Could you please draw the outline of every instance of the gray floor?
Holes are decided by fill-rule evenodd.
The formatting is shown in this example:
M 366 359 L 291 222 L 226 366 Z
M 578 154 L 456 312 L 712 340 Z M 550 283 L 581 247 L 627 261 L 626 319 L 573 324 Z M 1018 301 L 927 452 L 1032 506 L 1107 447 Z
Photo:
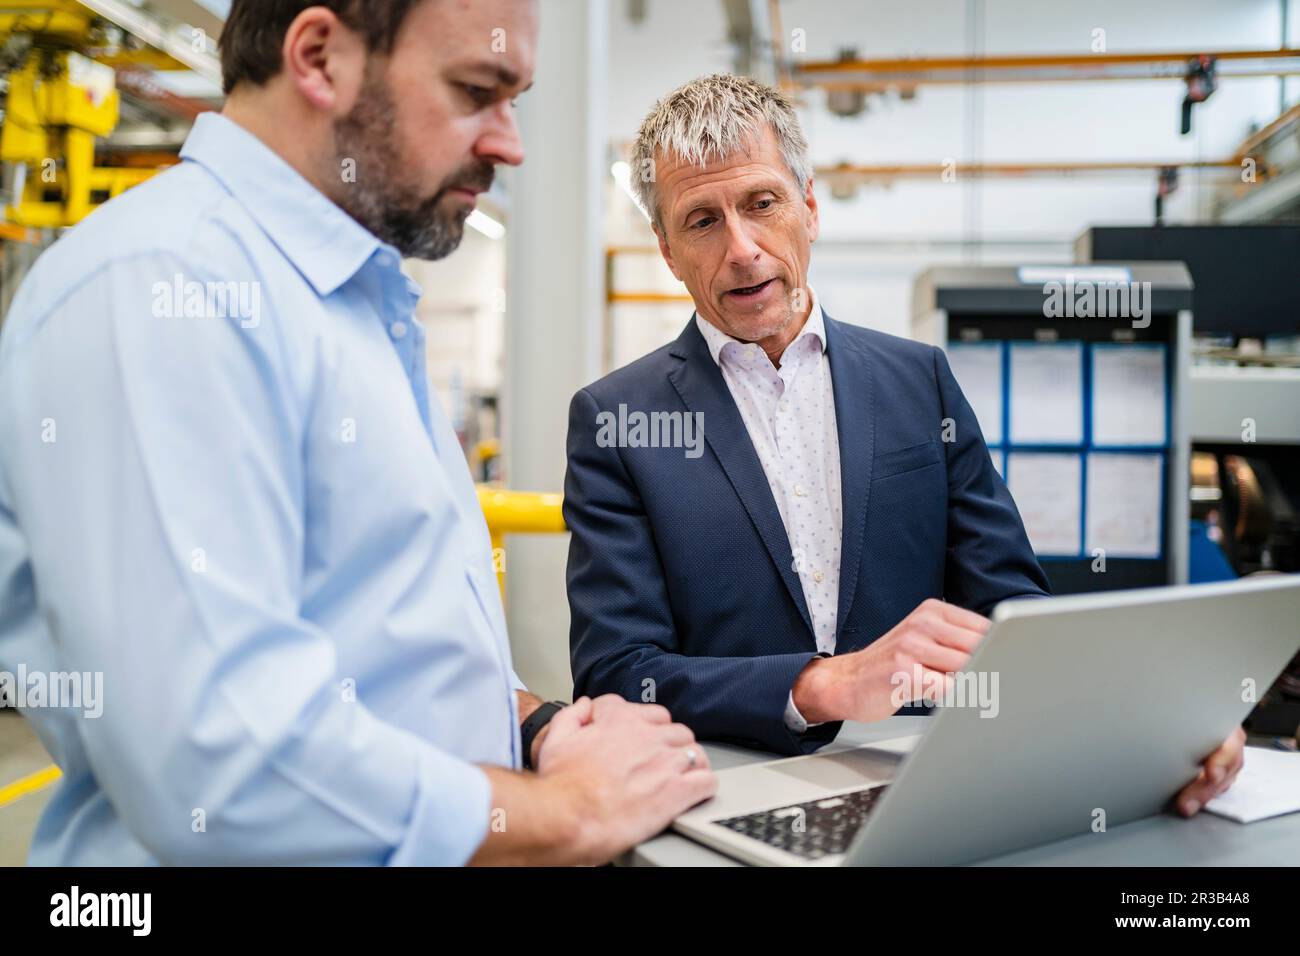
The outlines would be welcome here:
M 0 788 L 50 765 L 50 758 L 23 718 L 10 710 L 2 710 L 0 714 Z M 52 786 L 25 796 L 12 803 L 0 807 L 0 866 L 21 866 L 25 864 L 30 839 L 39 817 L 53 788 Z

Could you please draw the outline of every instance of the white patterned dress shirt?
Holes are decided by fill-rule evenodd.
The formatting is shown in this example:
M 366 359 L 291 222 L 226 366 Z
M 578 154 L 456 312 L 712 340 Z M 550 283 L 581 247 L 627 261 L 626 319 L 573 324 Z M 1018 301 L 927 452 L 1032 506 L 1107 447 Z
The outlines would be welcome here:
M 765 474 L 784 525 L 811 618 L 819 654 L 833 654 L 836 642 L 842 522 L 840 459 L 830 366 L 826 353 L 825 316 L 812 290 L 810 315 L 795 340 L 786 348 L 777 369 L 759 344 L 742 342 L 724 333 L 697 314 L 696 322 L 737 406 Z M 810 727 L 794 705 L 792 691 L 785 711 L 785 725 L 798 734 Z

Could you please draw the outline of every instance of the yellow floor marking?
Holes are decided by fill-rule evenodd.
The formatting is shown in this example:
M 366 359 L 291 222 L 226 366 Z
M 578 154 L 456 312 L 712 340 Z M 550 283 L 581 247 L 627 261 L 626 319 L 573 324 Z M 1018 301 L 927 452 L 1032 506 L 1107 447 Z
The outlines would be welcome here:
M 50 765 L 34 773 L 19 779 L 10 784 L 0 787 L 0 807 L 14 802 L 29 794 L 42 790 L 55 782 L 63 775 L 57 766 Z

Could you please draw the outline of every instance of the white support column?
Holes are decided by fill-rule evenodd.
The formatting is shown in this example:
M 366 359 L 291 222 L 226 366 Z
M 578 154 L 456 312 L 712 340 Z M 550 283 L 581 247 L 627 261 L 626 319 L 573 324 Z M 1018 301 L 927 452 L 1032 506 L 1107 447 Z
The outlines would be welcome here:
M 598 377 L 604 289 L 602 215 L 606 139 L 607 25 L 606 0 L 548 0 L 540 5 L 540 35 L 535 87 L 521 98 L 518 117 L 526 153 L 525 165 L 510 172 L 503 431 L 507 484 L 516 490 L 561 491 L 563 484 L 568 405 L 575 391 Z M 516 671 L 534 692 L 548 698 L 569 696 L 571 685 L 568 651 L 568 608 L 564 585 L 568 535 L 511 536 L 506 547 L 507 616 Z

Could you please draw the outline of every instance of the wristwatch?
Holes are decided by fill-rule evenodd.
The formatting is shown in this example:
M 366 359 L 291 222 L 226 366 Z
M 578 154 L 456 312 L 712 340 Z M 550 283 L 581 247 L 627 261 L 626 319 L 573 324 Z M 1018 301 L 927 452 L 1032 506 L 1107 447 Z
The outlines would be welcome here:
M 552 701 L 541 705 L 529 715 L 527 719 L 522 723 L 520 731 L 522 755 L 522 764 L 525 769 L 534 769 L 531 757 L 533 743 L 539 733 L 559 711 L 568 705 L 564 702 Z

